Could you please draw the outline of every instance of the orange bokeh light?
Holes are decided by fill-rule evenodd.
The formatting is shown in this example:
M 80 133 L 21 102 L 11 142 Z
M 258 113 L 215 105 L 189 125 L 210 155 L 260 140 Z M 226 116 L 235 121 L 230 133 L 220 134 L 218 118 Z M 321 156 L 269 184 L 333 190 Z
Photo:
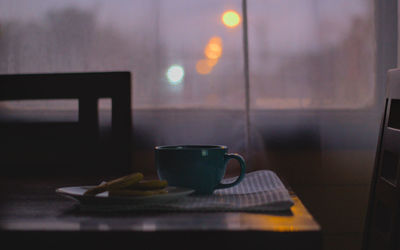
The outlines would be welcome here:
M 207 58 L 212 59 L 217 59 L 221 56 L 222 52 L 222 47 L 220 45 L 216 44 L 211 44 L 209 43 L 206 47 L 204 52 Z
M 222 53 L 222 39 L 219 37 L 212 37 L 209 41 L 204 51 L 205 55 L 208 59 L 217 59 L 221 57 Z
M 213 67 L 213 66 L 210 65 L 207 59 L 202 59 L 198 61 L 197 60 L 196 67 L 196 71 L 200 74 L 209 74 L 211 71 Z
M 240 16 L 236 11 L 230 10 L 223 12 L 222 18 L 221 18 L 224 25 L 230 28 L 233 28 L 240 24 L 241 18 Z
M 217 64 L 218 60 L 219 59 L 208 59 L 206 60 L 208 65 L 211 67 L 215 66 Z
M 209 43 L 221 45 L 222 47 L 222 39 L 220 37 L 216 36 L 215 36 L 211 38 L 210 37 Z
M 206 57 L 205 59 L 198 60 L 196 64 L 196 69 L 197 73 L 204 75 L 211 73 L 211 72 L 213 68 L 218 62 L 218 61 L 222 54 L 222 40 L 219 36 L 215 36 L 211 38 L 210 39 L 206 46 L 204 50 L 204 53 Z

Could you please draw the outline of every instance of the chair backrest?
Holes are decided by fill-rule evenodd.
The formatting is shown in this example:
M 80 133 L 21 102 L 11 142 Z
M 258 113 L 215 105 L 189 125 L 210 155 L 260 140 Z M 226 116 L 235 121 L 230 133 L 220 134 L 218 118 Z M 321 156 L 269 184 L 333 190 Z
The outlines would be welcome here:
M 371 185 L 370 190 L 369 205 L 366 218 L 363 245 L 363 250 L 382 249 L 400 249 L 400 171 L 399 167 L 400 151 L 400 69 L 393 69 L 388 71 L 388 80 L 386 92 L 386 97 L 385 108 L 381 125 Z
M 66 73 L 44 74 L 32 74 L 0 75 L 0 100 L 20 100 L 55 99 L 78 99 L 78 113 L 79 141 L 74 142 L 73 147 L 89 148 L 93 147 L 97 144 L 99 137 L 99 123 L 98 102 L 99 98 L 110 98 L 112 103 L 111 126 L 111 136 L 113 145 L 109 148 L 113 150 L 107 154 L 112 154 L 113 162 L 113 168 L 122 170 L 131 168 L 131 141 L 132 125 L 131 102 L 131 77 L 130 72 L 95 72 L 91 73 Z M 99 166 L 90 166 L 91 157 L 96 157 L 96 153 L 90 154 L 83 153 L 75 162 L 85 166 L 90 173 L 89 168 L 99 168 Z

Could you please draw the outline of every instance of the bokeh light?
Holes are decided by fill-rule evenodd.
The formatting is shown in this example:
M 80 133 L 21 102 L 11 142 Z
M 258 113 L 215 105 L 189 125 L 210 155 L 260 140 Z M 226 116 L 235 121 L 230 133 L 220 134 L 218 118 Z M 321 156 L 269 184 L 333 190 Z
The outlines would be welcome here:
M 204 49 L 205 59 L 198 60 L 196 64 L 196 69 L 197 73 L 205 75 L 211 73 L 213 67 L 217 64 L 219 59 L 222 55 L 222 40 L 219 36 L 215 36 L 209 39 L 209 41 Z
M 208 66 L 212 67 L 216 65 L 218 61 L 218 59 L 206 59 L 206 61 L 208 65 Z
M 211 38 L 206 46 L 204 51 L 205 55 L 208 59 L 218 59 L 221 57 L 222 53 L 222 39 L 219 37 L 216 36 Z
M 212 59 L 217 59 L 221 56 L 222 52 L 222 47 L 220 45 L 213 43 L 208 43 L 206 47 L 204 52 L 207 58 Z
M 210 38 L 209 43 L 211 43 L 215 44 L 222 45 L 222 38 L 217 36 L 213 36 L 215 37 Z
M 179 65 L 173 65 L 168 68 L 166 75 L 168 82 L 173 85 L 177 85 L 177 84 L 181 83 L 184 77 L 185 72 L 183 67 Z
M 198 60 L 196 64 L 196 71 L 200 74 L 209 74 L 211 71 L 213 67 L 213 65 L 210 65 L 207 59 L 200 59 L 202 60 Z
M 232 28 L 236 27 L 240 23 L 241 19 L 239 14 L 235 11 L 231 10 L 227 11 L 225 11 L 222 16 L 222 21 L 227 27 Z

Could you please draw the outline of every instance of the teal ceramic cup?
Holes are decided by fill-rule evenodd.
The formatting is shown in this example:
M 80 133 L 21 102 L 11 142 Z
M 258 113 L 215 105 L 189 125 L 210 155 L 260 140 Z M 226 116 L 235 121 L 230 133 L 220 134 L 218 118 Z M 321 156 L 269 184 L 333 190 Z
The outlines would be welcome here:
M 244 177 L 246 166 L 244 158 L 238 154 L 232 153 L 227 153 L 228 149 L 226 146 L 212 145 L 179 145 L 175 146 L 159 146 L 155 147 L 155 162 L 158 175 L 161 180 L 167 180 L 169 186 L 174 186 L 185 187 L 194 189 L 196 194 L 212 194 L 215 189 L 228 188 L 236 185 L 241 182 Z M 226 170 L 227 164 L 230 159 L 236 159 L 240 164 L 240 174 L 234 182 L 225 184 L 221 182 Z

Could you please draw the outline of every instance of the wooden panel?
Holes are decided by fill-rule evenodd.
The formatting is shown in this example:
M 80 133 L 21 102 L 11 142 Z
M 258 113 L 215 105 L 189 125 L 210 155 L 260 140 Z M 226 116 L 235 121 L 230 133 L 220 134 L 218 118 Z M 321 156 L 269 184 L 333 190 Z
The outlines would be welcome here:
M 381 157 L 382 157 L 381 164 L 381 169 L 380 176 L 386 180 L 393 185 L 397 185 L 397 173 L 398 169 L 399 155 L 390 151 L 386 150 L 383 150 Z
M 111 170 L 121 173 L 127 173 L 132 171 L 131 144 L 132 123 L 131 104 L 131 79 L 130 72 L 95 72 L 91 73 L 34 74 L 0 75 L 0 100 L 60 99 L 79 99 L 79 110 L 78 129 L 74 131 L 74 141 L 68 141 L 68 145 L 63 141 L 53 140 L 54 148 L 59 148 L 58 158 L 63 159 L 68 153 L 63 148 L 73 149 L 75 154 L 71 154 L 72 159 L 68 166 L 69 172 L 75 172 L 78 168 L 80 173 L 90 173 Z M 98 104 L 99 98 L 109 97 L 112 102 L 112 126 L 110 145 L 99 145 L 99 121 Z M 49 163 L 45 161 L 35 163 L 31 162 L 26 168 L 32 168 L 32 164 L 38 166 L 33 172 L 40 174 L 49 172 L 49 168 L 40 163 Z M 47 146 L 41 138 L 34 138 L 38 148 Z M 14 133 L 18 133 L 18 126 L 13 125 L 9 127 Z M 22 172 L 20 168 L 8 168 L 7 171 L 11 172 L 15 171 Z M 60 162 L 56 161 L 51 165 L 63 165 L 65 161 Z M 11 165 L 18 163 L 14 161 L 5 163 Z M 64 134 L 64 130 L 59 130 L 58 134 Z M 49 128 L 54 124 L 45 124 Z M 2 144 L 5 149 L 10 148 Z
M 382 145 L 382 149 L 384 150 L 388 150 L 395 153 L 400 153 L 400 144 L 398 143 L 400 140 L 400 130 L 395 129 L 387 127 L 385 127 L 383 136 Z
M 172 245 L 176 249 L 206 249 L 219 244 L 226 249 L 321 249 L 321 228 L 308 211 L 297 196 L 293 195 L 294 205 L 289 211 L 278 211 L 266 213 L 218 212 L 139 212 L 127 211 L 123 212 L 95 213 L 82 211 L 76 208 L 76 202 L 56 194 L 54 190 L 59 187 L 89 184 L 100 180 L 88 177 L 76 178 L 40 178 L 32 179 L 8 178 L 0 178 L 0 209 L 2 244 L 13 243 L 13 248 L 22 243 L 26 246 L 26 238 L 41 246 L 51 243 L 53 247 L 67 244 L 70 249 L 76 248 L 78 241 L 81 248 L 82 242 L 75 238 L 71 238 L 71 232 L 81 236 L 80 240 L 88 244 L 88 249 L 103 249 L 107 244 L 107 249 L 122 249 L 132 245 L 134 249 L 161 249 Z M 6 236 L 14 236 L 25 241 L 14 241 Z
M 29 74 L 7 75 L 0 75 L 0 100 L 16 100 L 39 99 L 77 98 L 87 96 L 94 96 L 98 98 L 103 97 L 113 97 L 121 93 L 113 90 L 120 87 L 114 87 L 113 85 L 130 85 L 130 72 L 97 72 L 95 73 L 73 73 L 51 74 Z
M 365 226 L 364 240 L 363 249 L 396 249 L 399 243 L 399 238 L 397 237 L 399 233 L 400 211 L 400 191 L 399 184 L 400 174 L 398 169 L 400 153 L 400 73 L 400 69 L 393 69 L 388 72 L 388 85 L 386 95 L 386 103 L 382 123 L 380 137 L 378 144 L 373 177 L 371 183 L 370 201 Z
M 391 99 L 390 106 L 390 110 L 388 122 L 388 127 L 398 129 L 400 129 L 400 100 L 398 99 Z

